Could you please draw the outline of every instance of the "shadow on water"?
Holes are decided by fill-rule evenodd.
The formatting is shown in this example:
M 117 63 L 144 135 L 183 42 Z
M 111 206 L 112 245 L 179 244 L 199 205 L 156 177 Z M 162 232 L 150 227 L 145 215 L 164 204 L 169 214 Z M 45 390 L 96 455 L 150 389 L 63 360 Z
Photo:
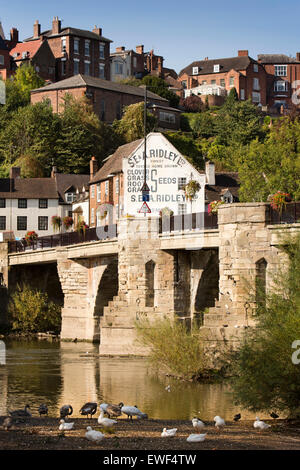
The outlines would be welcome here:
M 231 420 L 234 414 L 242 410 L 233 405 L 226 383 L 206 384 L 179 382 L 173 379 L 156 375 L 150 368 L 146 359 L 133 358 L 98 358 L 98 346 L 87 343 L 78 343 L 39 341 L 6 341 L 6 365 L 0 366 L 0 415 L 6 414 L 8 409 L 22 408 L 28 403 L 31 407 L 32 414 L 36 415 L 39 404 L 47 403 L 50 416 L 58 416 L 60 407 L 64 404 L 71 404 L 74 409 L 73 417 L 80 417 L 79 410 L 86 401 L 118 403 L 122 401 L 128 405 L 136 405 L 154 419 L 191 419 L 194 415 L 210 421 L 217 414 Z M 254 417 L 253 413 L 242 411 L 243 418 L 250 419 Z M 168 384 L 171 388 L 170 393 L 164 389 Z

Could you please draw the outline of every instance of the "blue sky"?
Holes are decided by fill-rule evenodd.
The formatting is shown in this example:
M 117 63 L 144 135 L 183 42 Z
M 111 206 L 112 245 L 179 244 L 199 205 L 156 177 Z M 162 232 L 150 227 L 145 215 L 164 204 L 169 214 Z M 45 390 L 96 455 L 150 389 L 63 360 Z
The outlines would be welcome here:
M 64 26 L 70 26 L 91 30 L 95 24 L 103 29 L 103 35 L 113 40 L 111 47 L 112 52 L 118 45 L 134 49 L 137 44 L 145 44 L 145 50 L 153 49 L 165 58 L 165 66 L 173 68 L 178 72 L 194 60 L 200 60 L 205 57 L 216 58 L 237 56 L 237 49 L 248 49 L 251 56 L 255 58 L 260 53 L 283 53 L 294 56 L 300 49 L 300 35 L 299 31 L 300 17 L 300 2 L 293 0 L 256 0 L 246 1 L 237 0 L 190 0 L 186 2 L 173 0 L 154 0 L 147 2 L 132 0 L 101 1 L 97 0 L 53 0 L 44 4 L 40 1 L 28 0 L 14 0 L 9 2 L 1 0 L 0 18 L 7 38 L 12 25 L 20 30 L 20 40 L 32 35 L 33 23 L 38 18 L 43 29 L 50 29 L 53 16 L 59 16 Z

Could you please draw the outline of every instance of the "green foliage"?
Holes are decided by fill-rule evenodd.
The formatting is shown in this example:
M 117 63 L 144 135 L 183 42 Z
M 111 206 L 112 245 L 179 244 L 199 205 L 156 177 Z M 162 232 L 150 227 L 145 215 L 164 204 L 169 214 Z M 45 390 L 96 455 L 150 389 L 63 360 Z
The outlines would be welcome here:
M 11 295 L 9 303 L 8 310 L 12 324 L 12 329 L 18 331 L 26 333 L 54 331 L 56 333 L 60 333 L 61 321 L 61 306 L 56 304 L 48 299 L 48 295 L 45 293 L 36 289 L 32 289 L 27 283 L 22 285 L 18 285 L 16 291 Z
M 6 104 L 5 109 L 8 111 L 13 111 L 17 109 L 21 106 L 27 106 L 30 102 L 30 90 L 38 88 L 44 86 L 45 82 L 37 73 L 32 65 L 23 65 L 18 68 L 14 76 L 6 81 Z
M 273 279 L 274 285 L 271 293 L 264 295 L 261 291 L 259 297 L 259 315 L 257 319 L 257 327 L 245 335 L 243 341 L 235 353 L 231 355 L 230 361 L 233 375 L 232 384 L 233 395 L 236 403 L 252 411 L 272 411 L 277 410 L 296 415 L 300 415 L 300 382 L 299 365 L 292 363 L 292 354 L 296 351 L 292 347 L 293 342 L 300 339 L 300 236 L 298 235 L 293 241 L 285 242 L 283 248 L 289 256 L 289 266 Z
M 150 349 L 150 361 L 154 367 L 160 370 L 185 379 L 197 378 L 200 377 L 204 370 L 203 352 L 203 348 L 198 336 L 199 332 L 197 328 L 191 333 L 182 321 L 178 320 L 173 321 L 168 318 L 161 319 L 150 323 L 147 318 L 142 318 L 135 323 L 138 336 L 142 344 Z
M 179 98 L 174 92 L 170 91 L 167 83 L 161 78 L 151 75 L 147 75 L 140 80 L 130 77 L 121 81 L 121 83 L 133 86 L 137 86 L 146 85 L 149 91 L 158 95 L 168 100 L 171 107 L 178 107 L 179 102 Z
M 192 134 L 180 132 L 167 132 L 163 135 L 173 144 L 175 148 L 191 162 L 196 168 L 200 170 L 204 168 L 204 161 L 200 141 L 194 139 Z
M 122 119 L 114 121 L 113 127 L 120 139 L 122 139 L 126 142 L 131 142 L 140 138 L 144 137 L 144 103 L 140 102 L 128 106 L 124 108 L 124 113 Z M 151 113 L 147 112 L 146 133 L 152 132 L 156 128 L 157 122 L 155 116 Z

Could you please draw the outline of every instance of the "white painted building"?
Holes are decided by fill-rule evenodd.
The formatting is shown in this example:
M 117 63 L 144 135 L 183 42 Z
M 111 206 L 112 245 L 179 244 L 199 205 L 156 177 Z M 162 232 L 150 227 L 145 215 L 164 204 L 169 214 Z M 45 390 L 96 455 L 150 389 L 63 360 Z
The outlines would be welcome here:
M 226 88 L 222 86 L 215 84 L 207 84 L 205 85 L 200 85 L 196 87 L 184 90 L 184 97 L 186 98 L 193 95 L 209 95 L 226 96 L 227 94 Z

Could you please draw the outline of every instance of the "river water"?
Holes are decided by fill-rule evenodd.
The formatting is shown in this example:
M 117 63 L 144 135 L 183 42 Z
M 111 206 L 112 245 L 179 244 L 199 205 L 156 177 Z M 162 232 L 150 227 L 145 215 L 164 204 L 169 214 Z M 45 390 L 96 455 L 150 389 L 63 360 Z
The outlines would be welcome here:
M 216 414 L 231 421 L 235 413 L 241 412 L 244 419 L 251 419 L 256 416 L 233 405 L 228 386 L 224 384 L 208 384 L 188 383 L 155 374 L 149 366 L 146 359 L 136 358 L 97 358 L 98 346 L 88 343 L 79 343 L 40 341 L 22 341 L 10 340 L 6 342 L 6 355 L 5 364 L 0 365 L 0 415 L 5 415 L 8 411 L 30 405 L 32 414 L 37 416 L 37 408 L 42 403 L 47 403 L 49 410 L 49 416 L 58 416 L 60 407 L 65 404 L 71 404 L 74 410 L 73 417 L 80 417 L 79 410 L 84 403 L 89 401 L 115 403 L 122 402 L 127 405 L 136 405 L 152 419 L 190 419 L 195 416 L 207 420 L 212 420 Z M 168 384 L 171 388 L 170 393 L 164 389 Z

